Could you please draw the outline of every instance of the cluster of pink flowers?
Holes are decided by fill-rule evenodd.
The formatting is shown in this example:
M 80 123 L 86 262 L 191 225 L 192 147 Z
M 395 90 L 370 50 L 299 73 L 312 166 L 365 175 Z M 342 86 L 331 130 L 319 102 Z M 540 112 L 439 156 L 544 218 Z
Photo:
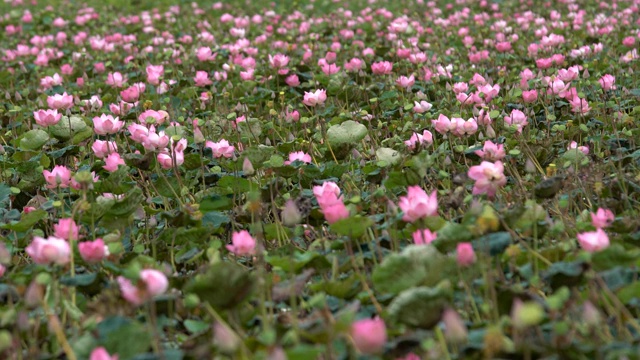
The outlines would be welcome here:
M 43 175 L 47 184 L 45 186 L 49 189 L 66 188 L 71 187 L 77 190 L 81 189 L 83 185 L 78 182 L 72 175 L 71 170 L 65 166 L 60 165 L 56 165 L 51 171 L 47 170 L 43 170 Z M 99 181 L 99 177 L 92 171 L 93 182 Z

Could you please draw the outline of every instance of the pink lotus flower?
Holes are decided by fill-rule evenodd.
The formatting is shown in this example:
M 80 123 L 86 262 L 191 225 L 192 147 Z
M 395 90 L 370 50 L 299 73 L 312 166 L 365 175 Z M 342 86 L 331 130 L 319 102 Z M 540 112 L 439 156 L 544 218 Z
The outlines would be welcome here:
M 70 260 L 71 249 L 68 242 L 63 239 L 51 236 L 46 239 L 36 236 L 35 235 L 30 245 L 25 248 L 26 253 L 31 257 L 36 264 L 46 265 L 47 264 L 51 264 L 66 265 Z
M 92 351 L 90 355 L 89 360 L 119 360 L 118 356 L 116 355 L 111 356 L 104 347 L 97 347 Z
M 160 153 L 156 157 L 159 164 L 160 164 L 163 169 L 172 169 L 173 167 L 173 163 L 174 163 L 173 159 L 169 153 L 165 151 L 164 151 Z
M 193 78 L 196 86 L 200 87 L 204 87 L 212 84 L 212 82 L 209 78 L 209 74 L 205 71 L 197 71 L 195 77 Z
M 313 187 L 313 192 L 321 208 L 330 205 L 339 199 L 341 191 L 337 184 L 333 182 L 329 181 L 325 181 L 321 185 Z
M 93 117 L 94 129 L 95 133 L 99 135 L 115 134 L 126 124 L 122 121 L 120 121 L 118 117 L 114 117 L 110 115 L 103 114 L 99 117 Z
M 453 126 L 455 120 L 456 127 L 454 131 L 451 131 L 456 135 L 460 136 L 467 135 L 471 135 L 478 131 L 478 124 L 474 118 L 470 118 L 466 120 L 459 118 L 452 118 L 451 121 Z
M 373 74 L 380 75 L 386 75 L 391 73 L 393 68 L 393 64 L 391 62 L 387 61 L 383 61 L 381 62 L 376 62 L 371 65 L 371 69 L 373 73 Z
M 341 199 L 338 200 L 323 207 L 321 209 L 327 223 L 332 224 L 338 221 L 349 217 L 350 214 L 348 210 Z
M 169 283 L 167 277 L 162 272 L 152 269 L 145 269 L 140 272 L 139 279 L 137 286 L 134 286 L 129 279 L 121 276 L 117 278 L 122 295 L 127 301 L 134 305 L 140 305 L 167 291 Z
M 360 70 L 364 66 L 364 62 L 361 59 L 357 58 L 352 58 L 350 61 L 344 64 L 344 67 L 346 71 L 353 72 Z
M 327 90 L 321 89 L 320 89 L 313 92 L 305 92 L 304 98 L 303 100 L 303 104 L 309 106 L 314 107 L 318 105 L 323 105 L 327 98 L 326 91 Z
M 202 62 L 211 61 L 215 60 L 217 54 L 213 54 L 211 48 L 207 47 L 199 47 L 196 51 L 196 56 L 198 60 Z
M 135 102 L 139 99 L 141 90 L 138 86 L 134 85 L 120 92 L 120 94 L 122 98 L 125 102 L 131 103 Z
M 72 218 L 65 218 L 59 220 L 57 224 L 54 224 L 54 233 L 55 237 L 67 240 L 71 240 L 71 239 L 75 240 L 79 239 L 79 229 L 75 222 Z
M 597 228 L 605 228 L 609 226 L 614 222 L 615 216 L 612 211 L 608 209 L 598 208 L 596 213 L 591 213 L 592 225 Z
M 419 186 L 409 186 L 407 196 L 400 197 L 399 206 L 404 213 L 403 218 L 402 219 L 407 222 L 413 222 L 424 217 L 431 216 L 437 216 L 438 209 L 437 194 L 435 190 L 429 195 Z
M 269 55 L 268 56 L 270 66 L 275 69 L 280 69 L 284 68 L 288 65 L 289 61 L 289 57 L 285 55 L 281 54 L 276 54 L 275 56 Z
M 249 232 L 245 230 L 240 230 L 242 231 L 232 233 L 232 244 L 225 247 L 237 256 L 244 256 L 251 255 L 255 254 L 256 246 L 256 240 L 251 236 Z
M 567 148 L 567 150 L 577 149 L 578 150 L 584 154 L 587 155 L 589 154 L 589 147 L 587 146 L 578 146 L 577 142 L 574 141 L 573 140 Z
M 497 191 L 498 188 L 503 186 L 506 184 L 507 180 L 503 172 L 504 168 L 502 162 L 498 161 L 494 163 L 483 161 L 480 165 L 472 166 L 468 172 L 468 176 L 472 179 L 476 181 L 472 193 L 475 195 L 486 193 L 488 197 L 493 197 Z
M 453 123 L 452 122 L 448 117 L 442 114 L 440 114 L 437 120 L 431 120 L 431 122 L 437 132 L 444 135 L 445 134 L 453 129 L 457 128 L 457 124 Z
M 423 134 L 413 133 L 409 140 L 407 140 L 404 142 L 408 149 L 413 150 L 418 146 L 423 145 L 427 146 L 433 144 L 433 136 L 431 132 L 427 130 L 424 130 Z
M 602 229 L 603 228 L 599 228 L 594 232 L 586 232 L 578 234 L 577 237 L 578 241 L 583 249 L 584 249 L 588 252 L 597 252 L 602 250 L 608 247 L 611 244 L 607 235 Z
M 294 122 L 298 122 L 300 118 L 300 113 L 296 110 L 291 111 L 287 110 L 286 109 L 285 116 L 285 121 L 290 122 L 288 123 Z
M 57 94 L 52 96 L 48 96 L 47 101 L 49 108 L 57 110 L 64 109 L 70 109 L 73 105 L 73 96 L 69 95 L 65 92 L 62 94 Z
M 482 158 L 483 160 L 490 161 L 495 161 L 502 160 L 506 155 L 503 144 L 494 144 L 491 140 L 487 140 L 484 144 L 482 150 L 475 150 L 475 154 Z
M 327 75 L 332 75 L 337 73 L 342 69 L 334 64 L 323 64 L 321 67 L 322 72 Z
M 79 252 L 84 261 L 88 263 L 97 263 L 101 261 L 109 255 L 108 249 L 101 238 L 99 238 L 93 241 L 88 241 L 82 242 L 78 244 Z
M 289 160 L 285 161 L 284 164 L 288 165 L 297 160 L 301 161 L 305 163 L 311 163 L 312 159 L 310 155 L 302 151 L 298 151 L 300 152 L 293 152 L 289 154 Z
M 532 103 L 536 101 L 538 96 L 537 92 L 534 88 L 533 90 L 525 91 L 522 92 L 522 96 L 525 103 Z
M 63 188 L 67 188 L 71 180 L 71 171 L 67 167 L 59 165 L 55 165 L 52 171 L 43 170 L 43 174 L 47 183 L 47 188 L 54 189 L 58 187 Z
M 588 114 L 591 109 L 586 99 L 580 98 L 578 96 L 574 96 L 569 102 L 572 108 L 571 111 L 574 113 L 585 115 Z
M 455 94 L 464 93 L 466 93 L 467 92 L 469 88 L 467 83 L 463 82 L 459 82 L 453 85 L 453 90 Z
M 115 172 L 118 168 L 119 165 L 125 165 L 125 162 L 120 156 L 117 152 L 112 152 L 104 159 L 105 161 L 105 166 L 103 166 L 103 169 L 107 170 L 109 172 Z
M 63 114 L 59 114 L 57 110 L 41 110 L 43 109 L 33 112 L 34 118 L 37 124 L 41 126 L 45 127 L 57 124 L 60 120 Z
M 88 100 L 83 100 L 82 103 L 83 109 L 86 111 L 93 111 L 101 109 L 103 105 L 103 103 L 98 96 L 94 95 Z
M 387 340 L 386 326 L 383 319 L 377 317 L 373 319 L 364 319 L 356 321 L 352 324 L 350 333 L 355 347 L 361 354 L 371 355 L 381 353 Z
M 143 123 L 154 124 L 154 123 L 160 125 L 169 119 L 169 115 L 166 111 L 162 110 L 157 111 L 153 110 L 146 110 L 138 116 L 139 121 Z
M 496 84 L 497 85 L 493 85 L 485 84 L 486 85 L 478 86 L 478 91 L 484 94 L 484 101 L 488 103 L 489 102 L 496 96 L 499 94 L 500 86 Z
M 518 133 L 522 133 L 523 128 L 528 124 L 527 118 L 525 114 L 521 111 L 514 108 L 509 116 L 505 116 L 504 119 L 505 123 L 515 128 Z
M 407 78 L 406 76 L 401 76 L 396 80 L 396 84 L 400 87 L 406 89 L 408 89 L 412 87 L 415 83 L 415 79 L 414 75 L 411 75 L 411 76 Z
M 413 240 L 415 245 L 423 245 L 432 243 L 437 237 L 437 233 L 433 232 L 432 232 L 428 229 L 417 229 L 412 235 Z
M 152 126 L 150 130 L 148 135 L 143 138 L 142 144 L 145 149 L 149 151 L 155 151 L 159 149 L 164 149 L 169 145 L 170 139 L 167 135 L 166 136 L 163 130 L 158 133 L 155 132 L 155 128 Z
M 473 264 L 476 260 L 476 256 L 473 248 L 471 244 L 472 243 L 465 242 L 457 244 L 456 258 L 458 265 L 463 266 L 461 267 L 466 267 Z
M 116 88 L 119 88 L 124 87 L 128 79 L 119 72 L 113 72 L 115 73 L 110 73 L 107 75 L 107 79 L 105 82 L 106 84 Z
M 214 158 L 222 158 L 220 157 L 231 158 L 233 155 L 235 150 L 234 146 L 230 145 L 228 141 L 223 139 L 215 143 L 211 141 L 205 141 L 205 147 L 209 147 L 211 150 Z
M 300 85 L 300 82 L 298 76 L 295 74 L 291 74 L 293 75 L 289 75 L 285 80 L 285 82 L 288 86 L 292 87 L 296 87 Z
M 548 83 L 549 88 L 547 93 L 551 94 L 556 95 L 560 97 L 565 97 L 565 93 L 569 90 L 570 86 L 570 84 L 565 84 L 565 82 L 559 79 L 556 79 Z
M 615 77 L 609 74 L 605 74 L 607 75 L 602 76 L 598 81 L 604 91 L 614 90 L 616 89 L 615 82 Z
M 146 68 L 147 78 L 147 82 L 151 84 L 156 86 L 160 85 L 160 79 L 164 74 L 164 69 L 163 65 L 148 65 Z
M 432 104 L 427 102 L 423 100 L 419 102 L 415 101 L 414 100 L 414 104 L 413 111 L 417 113 L 423 113 L 428 111 L 432 108 Z

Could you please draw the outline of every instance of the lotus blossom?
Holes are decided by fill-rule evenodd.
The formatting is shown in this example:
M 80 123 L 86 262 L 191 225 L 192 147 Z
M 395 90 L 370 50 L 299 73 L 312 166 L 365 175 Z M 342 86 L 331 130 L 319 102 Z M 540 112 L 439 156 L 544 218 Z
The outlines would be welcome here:
M 476 260 L 476 256 L 473 248 L 471 244 L 472 243 L 465 242 L 457 244 L 456 255 L 456 259 L 459 266 L 466 267 L 472 265 Z
M 67 240 L 71 240 L 71 239 L 75 240 L 79 239 L 79 228 L 75 222 L 72 218 L 59 219 L 58 223 L 54 224 L 54 233 L 55 237 Z
M 46 239 L 36 236 L 35 235 L 30 245 L 25 248 L 26 253 L 32 258 L 35 263 L 44 265 L 49 264 L 66 265 L 70 260 L 71 249 L 69 244 L 66 240 L 52 236 L 50 236 Z
M 59 165 L 57 165 L 51 170 L 53 171 L 43 170 L 43 174 L 47 183 L 47 188 L 51 189 L 60 188 L 67 188 L 71 180 L 71 171 L 67 167 Z
M 125 162 L 120 156 L 117 152 L 111 152 L 104 160 L 106 165 L 102 167 L 109 172 L 115 172 L 118 168 L 119 165 L 125 165 Z
M 209 74 L 205 71 L 198 71 L 197 70 L 196 75 L 193 79 L 194 79 L 195 86 L 202 87 L 210 85 L 213 83 L 209 78 Z
M 228 250 L 238 256 L 244 256 L 251 255 L 255 254 L 256 246 L 256 240 L 251 236 L 249 232 L 245 230 L 240 230 L 242 231 L 232 233 L 232 244 L 225 246 Z
M 414 132 L 410 138 L 404 142 L 408 149 L 413 150 L 418 146 L 424 145 L 427 146 L 433 143 L 433 136 L 431 132 L 425 129 L 422 134 L 419 134 Z
M 592 225 L 597 228 L 605 228 L 611 225 L 615 221 L 615 216 L 612 211 L 608 209 L 598 208 L 596 213 L 590 213 L 592 221 Z
M 69 95 L 65 92 L 62 94 L 58 94 L 47 97 L 47 103 L 49 108 L 57 110 L 64 109 L 70 109 L 73 105 L 73 96 Z
M 211 149 L 214 158 L 222 158 L 220 157 L 231 158 L 234 154 L 235 150 L 234 146 L 230 145 L 228 141 L 223 139 L 218 142 L 206 141 L 204 146 Z
M 574 141 L 573 140 L 567 148 L 567 150 L 569 150 L 576 149 L 586 155 L 590 154 L 589 153 L 589 147 L 587 146 L 578 146 L 577 142 Z
M 350 333 L 355 347 L 361 354 L 376 354 L 382 352 L 387 340 L 387 335 L 385 322 L 381 318 L 375 317 L 377 318 L 358 320 L 352 324 Z
M 93 241 L 88 241 L 80 242 L 78 245 L 79 252 L 83 260 L 89 263 L 97 263 L 101 261 L 110 254 L 109 253 L 108 249 L 101 237 Z
M 604 91 L 614 90 L 616 89 L 615 82 L 615 77 L 609 74 L 605 74 L 605 75 L 601 77 L 598 81 Z
M 514 128 L 518 133 L 522 133 L 523 128 L 528 124 L 527 118 L 525 114 L 521 111 L 516 109 L 513 109 L 510 115 L 504 117 L 504 122 Z
M 419 229 L 412 233 L 412 237 L 415 245 L 423 245 L 432 243 L 437 237 L 437 233 L 433 232 L 432 232 L 428 229 Z
M 303 103 L 304 104 L 308 106 L 314 107 L 318 105 L 323 105 L 327 98 L 326 91 L 327 90 L 322 89 L 311 92 L 305 92 L 304 96 Z
M 138 283 L 135 285 L 128 279 L 120 275 L 117 279 L 122 296 L 129 302 L 134 305 L 140 305 L 167 291 L 169 284 L 167 277 L 160 271 L 152 269 L 147 269 L 140 271 Z
M 383 61 L 381 62 L 376 62 L 371 65 L 371 69 L 373 73 L 373 74 L 380 75 L 387 75 L 391 73 L 393 68 L 393 64 L 391 62 L 387 61 Z
M 124 87 L 128 79 L 119 72 L 113 72 L 115 73 L 110 73 L 107 75 L 107 79 L 105 82 L 106 84 L 116 88 Z
M 597 252 L 602 250 L 608 247 L 610 243 L 609 239 L 606 233 L 601 229 L 603 228 L 599 228 L 594 232 L 586 232 L 578 234 L 577 237 L 578 241 L 583 249 L 584 249 L 588 252 Z
M 311 163 L 312 159 L 310 155 L 302 151 L 298 151 L 300 152 L 293 152 L 289 154 L 289 160 L 288 160 L 284 162 L 287 166 L 288 165 L 295 161 L 301 161 L 305 163 Z
M 115 134 L 126 124 L 122 121 L 120 121 L 118 117 L 114 117 L 110 115 L 103 114 L 99 117 L 93 117 L 94 129 L 95 133 L 99 135 Z
M 483 160 L 490 161 L 495 161 L 502 160 L 506 155 L 504 148 L 504 145 L 500 144 L 494 144 L 491 140 L 487 140 L 484 144 L 482 150 L 475 150 L 475 154 L 482 158 Z
M 423 113 L 429 111 L 432 107 L 433 106 L 432 104 L 427 102 L 423 100 L 419 102 L 415 101 L 414 100 L 414 104 L 413 111 L 417 113 Z
M 504 174 L 504 168 L 502 162 L 498 161 L 494 163 L 486 161 L 484 161 L 479 165 L 473 166 L 468 170 L 468 177 L 476 181 L 473 190 L 473 195 L 484 194 L 490 197 L 494 196 L 498 189 L 506 184 L 507 180 Z
M 409 186 L 407 196 L 400 197 L 399 206 L 404 213 L 403 218 L 402 219 L 407 222 L 413 222 L 419 219 L 429 216 L 437 216 L 438 211 L 437 194 L 435 190 L 429 195 L 419 186 Z
M 57 124 L 60 120 L 63 115 L 58 113 L 58 110 L 42 110 L 42 109 L 32 113 L 37 124 L 41 126 L 46 127 Z

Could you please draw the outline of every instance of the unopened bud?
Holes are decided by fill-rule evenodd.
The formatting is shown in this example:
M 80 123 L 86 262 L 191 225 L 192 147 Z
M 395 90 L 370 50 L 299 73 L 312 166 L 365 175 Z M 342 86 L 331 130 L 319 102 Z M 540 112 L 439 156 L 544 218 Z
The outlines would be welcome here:
M 250 158 L 245 158 L 243 162 L 243 167 L 242 167 L 244 175 L 252 175 L 256 172 L 255 171 L 251 162 L 249 159 Z
M 525 170 L 526 172 L 531 174 L 536 172 L 536 167 L 532 160 L 529 158 L 528 157 L 525 163 Z
M 25 304 L 29 307 L 32 308 L 39 306 L 44 296 L 44 287 L 36 282 L 38 281 L 32 281 L 26 291 L 24 295 Z
M 602 319 L 600 313 L 596 307 L 590 301 L 586 301 L 583 306 L 582 317 L 587 325 L 594 327 L 599 325 Z
M 218 348 L 224 352 L 228 353 L 232 353 L 238 348 L 240 340 L 234 332 L 227 326 L 218 322 L 214 323 L 214 343 Z
M 467 328 L 463 320 L 455 310 L 448 308 L 443 313 L 442 317 L 442 321 L 445 327 L 444 335 L 446 339 L 450 342 L 455 344 L 464 343 L 467 339 L 468 335 Z
M 302 219 L 301 214 L 296 204 L 293 200 L 289 199 L 285 204 L 285 206 L 281 214 L 282 222 L 287 226 L 293 226 L 299 223 Z

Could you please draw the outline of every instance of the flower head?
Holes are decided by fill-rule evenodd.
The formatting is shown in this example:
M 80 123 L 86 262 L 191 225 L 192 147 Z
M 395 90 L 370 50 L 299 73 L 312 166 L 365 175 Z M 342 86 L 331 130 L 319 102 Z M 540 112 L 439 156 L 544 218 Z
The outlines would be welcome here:
M 486 194 L 490 197 L 494 196 L 498 188 L 503 186 L 506 184 L 507 180 L 503 172 L 504 168 L 502 162 L 498 161 L 494 163 L 484 161 L 479 165 L 473 166 L 469 169 L 468 176 L 472 179 L 476 181 L 474 185 L 473 192 L 474 195 L 481 194 Z
M 578 234 L 577 238 L 582 248 L 589 252 L 597 252 L 602 250 L 608 247 L 610 243 L 609 239 L 606 233 L 601 229 L 603 228 L 599 228 L 593 232 L 586 232 Z
M 437 194 L 435 190 L 429 195 L 419 186 L 409 186 L 407 196 L 400 197 L 399 206 L 404 213 L 403 220 L 409 222 L 413 222 L 421 218 L 429 216 L 436 216 L 438 211 Z
M 251 236 L 249 232 L 245 230 L 240 230 L 242 231 L 232 233 L 232 244 L 225 246 L 228 250 L 238 256 L 252 255 L 255 254 L 256 240 Z
M 356 321 L 352 324 L 350 333 L 356 348 L 361 354 L 375 354 L 382 351 L 387 340 L 387 335 L 385 322 L 381 318 L 377 317 L 373 319 L 364 319 Z

